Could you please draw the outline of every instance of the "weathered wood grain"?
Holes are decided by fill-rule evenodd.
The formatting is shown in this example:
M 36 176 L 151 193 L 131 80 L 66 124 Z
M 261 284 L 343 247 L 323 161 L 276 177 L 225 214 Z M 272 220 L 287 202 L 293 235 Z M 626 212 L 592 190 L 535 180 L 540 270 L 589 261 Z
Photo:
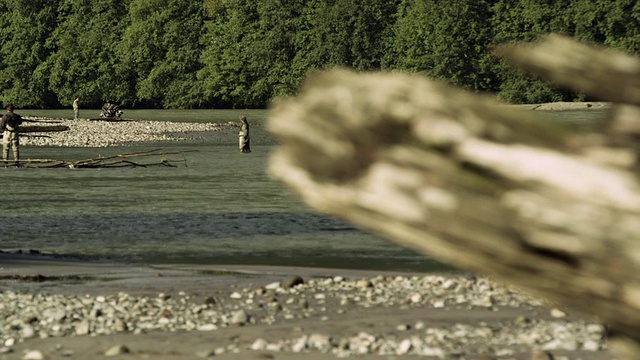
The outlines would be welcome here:
M 270 160 L 270 172 L 287 184 L 316 210 L 346 219 L 359 226 L 458 267 L 498 277 L 546 297 L 594 315 L 636 345 L 640 340 L 640 183 L 638 179 L 637 149 L 640 62 L 635 58 L 553 36 L 538 44 L 524 47 L 501 47 L 498 52 L 521 66 L 560 83 L 616 103 L 610 118 L 586 132 L 577 133 L 535 112 L 508 107 L 488 97 L 474 95 L 420 76 L 378 73 L 360 74 L 347 71 L 331 71 L 309 79 L 297 98 L 277 104 L 272 111 L 269 127 L 281 144 Z

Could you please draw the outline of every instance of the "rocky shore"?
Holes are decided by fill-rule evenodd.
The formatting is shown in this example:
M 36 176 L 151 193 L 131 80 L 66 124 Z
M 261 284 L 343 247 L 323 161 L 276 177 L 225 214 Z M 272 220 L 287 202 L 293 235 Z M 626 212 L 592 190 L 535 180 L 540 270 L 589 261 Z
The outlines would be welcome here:
M 544 111 L 560 111 L 583 110 L 597 110 L 610 109 L 612 106 L 612 104 L 608 102 L 554 102 L 552 103 L 532 104 L 510 105 L 508 106 L 524 109 Z
M 25 116 L 24 128 L 30 125 L 57 125 L 70 127 L 68 131 L 33 133 L 22 134 L 21 144 L 28 146 L 92 147 L 102 147 L 119 146 L 141 142 L 179 141 L 191 138 L 195 133 L 217 131 L 237 126 L 235 122 L 219 123 L 197 123 L 135 120 L 109 121 L 105 119 L 80 119 L 76 120 L 65 118 L 44 118 Z M 601 102 L 557 102 L 555 103 L 516 105 L 508 105 L 512 107 L 533 110 L 549 111 L 590 110 L 607 109 L 611 107 L 611 103 Z
M 326 359 L 347 357 L 373 359 L 419 358 L 434 359 L 566 359 L 601 360 L 613 358 L 607 350 L 604 327 L 593 320 L 582 317 L 489 279 L 466 274 L 375 274 L 322 269 L 255 269 L 177 266 L 137 268 L 119 265 L 97 265 L 60 262 L 19 264 L 6 260 L 0 274 L 0 359 L 98 359 L 119 356 L 143 359 L 226 358 L 230 359 L 261 358 L 272 359 L 289 358 Z M 40 273 L 57 274 L 63 275 L 49 278 Z
M 0 252 L 0 360 L 111 359 L 289 359 L 324 360 L 344 357 L 369 360 L 406 358 L 476 360 L 611 360 L 615 358 L 608 350 L 605 328 L 597 320 L 534 297 L 490 279 L 470 274 L 411 274 L 334 269 L 310 269 L 245 266 L 181 265 L 139 265 L 99 263 L 90 260 L 54 259 L 43 256 L 17 255 Z M 37 134 L 24 133 L 21 145 L 32 146 L 104 147 L 151 141 L 178 141 L 190 138 L 200 132 L 220 131 L 235 124 L 161 122 L 157 121 L 109 121 L 53 119 L 31 119 L 68 126 L 68 131 Z M 529 108 L 558 110 L 604 108 L 606 104 L 577 105 L 551 104 Z
M 24 118 L 32 121 L 23 123 L 23 128 L 33 124 L 44 125 L 56 125 L 67 126 L 70 130 L 64 131 L 33 133 L 26 133 L 21 136 L 21 145 L 30 146 L 92 147 L 99 147 L 120 146 L 138 142 L 177 141 L 188 139 L 191 133 L 217 131 L 232 126 L 236 126 L 232 123 L 225 124 L 217 123 L 191 123 L 156 121 L 135 121 L 131 120 L 121 121 L 109 121 L 82 119 L 75 120 L 63 119 Z

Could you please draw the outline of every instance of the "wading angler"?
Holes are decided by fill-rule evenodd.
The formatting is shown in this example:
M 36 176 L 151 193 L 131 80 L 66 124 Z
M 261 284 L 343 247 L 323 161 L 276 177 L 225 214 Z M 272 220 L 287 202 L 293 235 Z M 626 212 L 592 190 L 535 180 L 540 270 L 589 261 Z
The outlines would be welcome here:
M 239 134 L 239 148 L 241 153 L 251 153 L 250 144 L 249 125 L 246 116 L 241 116 L 240 119 L 241 122 Z
M 14 160 L 17 164 L 19 160 L 19 127 L 22 122 L 21 116 L 13 112 L 13 106 L 10 105 L 6 107 L 7 113 L 3 115 L 2 119 L 0 121 L 0 131 L 3 131 L 3 159 L 6 163 L 8 161 L 9 149 L 10 145 L 13 152 Z

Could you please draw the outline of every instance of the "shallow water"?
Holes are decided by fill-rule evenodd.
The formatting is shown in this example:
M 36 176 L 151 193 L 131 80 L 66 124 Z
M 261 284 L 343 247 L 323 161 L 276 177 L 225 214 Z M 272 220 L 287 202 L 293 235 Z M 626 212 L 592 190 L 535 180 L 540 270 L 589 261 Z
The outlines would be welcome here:
M 163 147 L 167 152 L 186 151 L 179 155 L 167 155 L 174 160 L 184 160 L 186 164 L 175 168 L 163 167 L 91 169 L 0 169 L 0 176 L 5 185 L 1 199 L 3 210 L 0 220 L 0 249 L 6 251 L 36 249 L 44 252 L 106 258 L 122 261 L 149 263 L 171 262 L 179 263 L 254 264 L 427 271 L 450 269 L 421 255 L 358 229 L 342 221 L 315 213 L 289 194 L 282 184 L 270 178 L 265 170 L 269 154 L 275 148 L 275 141 L 263 128 L 267 113 L 262 110 L 199 110 L 191 111 L 127 110 L 124 117 L 134 119 L 205 122 L 237 121 L 238 115 L 247 115 L 252 125 L 252 154 L 240 154 L 237 149 L 237 129 L 197 135 L 196 139 L 188 141 L 109 148 L 55 148 L 21 147 L 22 158 L 84 159 L 104 155 L 138 152 Z M 46 111 L 22 110 L 21 115 L 71 117 L 68 110 Z
M 4 211 L 0 217 L 0 250 L 35 249 L 45 252 L 103 257 L 121 261 L 152 263 L 156 262 L 250 264 L 423 270 L 442 269 L 441 265 L 426 259 L 420 255 L 357 229 L 342 221 L 315 213 L 291 196 L 281 183 L 270 178 L 265 170 L 269 153 L 274 149 L 275 141 L 264 129 L 265 111 L 256 110 L 246 111 L 153 111 L 126 111 L 125 117 L 151 120 L 188 119 L 195 121 L 237 121 L 239 114 L 246 114 L 252 124 L 252 154 L 240 154 L 237 149 L 237 128 L 197 135 L 198 139 L 191 141 L 109 148 L 52 148 L 22 147 L 22 158 L 82 159 L 114 154 L 137 152 L 161 147 L 168 152 L 187 151 L 179 155 L 167 155 L 172 160 L 185 160 L 187 164 L 174 168 L 163 167 L 91 169 L 0 169 L 0 175 L 7 186 L 2 198 Z M 65 117 L 63 111 L 24 111 L 22 115 Z

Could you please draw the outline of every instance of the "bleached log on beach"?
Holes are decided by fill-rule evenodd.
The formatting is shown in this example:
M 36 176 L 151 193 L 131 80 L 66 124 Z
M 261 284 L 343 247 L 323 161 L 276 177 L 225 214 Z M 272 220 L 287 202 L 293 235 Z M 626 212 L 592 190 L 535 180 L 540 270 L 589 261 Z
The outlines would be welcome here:
M 24 133 L 45 132 L 54 132 L 67 131 L 71 128 L 65 125 L 24 125 L 20 127 L 20 133 Z
M 319 211 L 345 218 L 363 228 L 380 233 L 397 242 L 464 269 L 489 274 L 594 315 L 630 342 L 618 348 L 630 351 L 640 342 L 640 192 L 637 143 L 640 64 L 635 58 L 552 36 L 535 46 L 499 48 L 500 54 L 576 90 L 594 92 L 604 101 L 616 101 L 610 119 L 578 133 L 533 111 L 513 109 L 484 96 L 474 95 L 419 76 L 380 73 L 360 74 L 344 71 L 329 72 L 309 79 L 297 98 L 277 104 L 271 112 L 269 127 L 281 144 L 270 160 L 269 171 L 292 187 L 308 203 Z M 620 359 L 635 358 L 620 351 Z

